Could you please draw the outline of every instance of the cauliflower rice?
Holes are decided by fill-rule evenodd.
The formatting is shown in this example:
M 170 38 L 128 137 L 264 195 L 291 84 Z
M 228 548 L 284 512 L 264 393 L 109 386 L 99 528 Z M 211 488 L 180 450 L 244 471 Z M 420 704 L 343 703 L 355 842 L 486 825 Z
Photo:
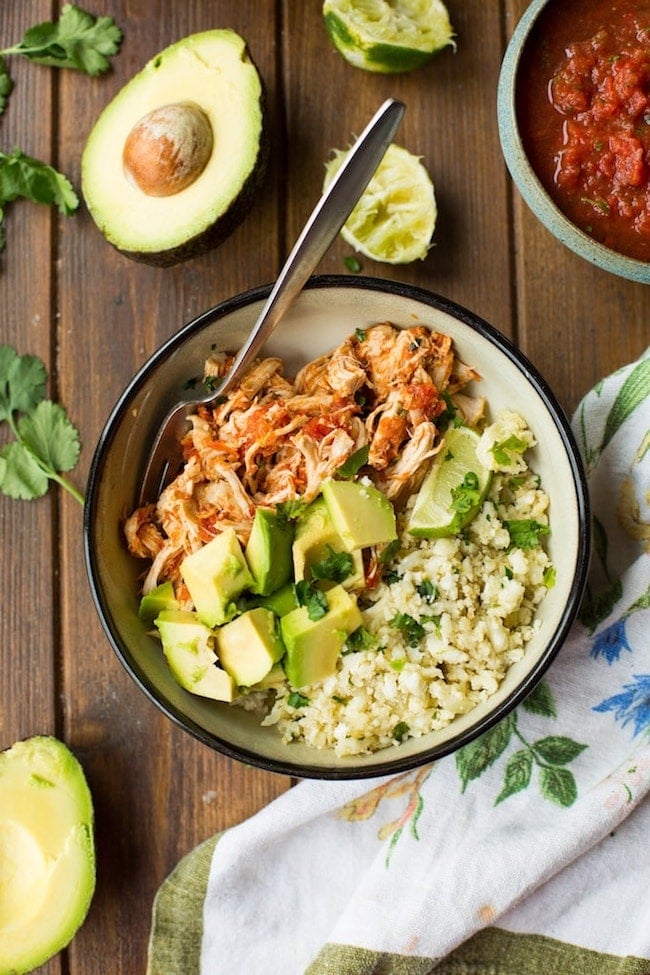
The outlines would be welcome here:
M 301 689 L 299 695 L 286 685 L 278 689 L 272 706 L 262 723 L 277 726 L 285 743 L 300 740 L 314 748 L 333 751 L 337 756 L 352 756 L 372 752 L 442 728 L 492 695 L 512 664 L 522 659 L 528 642 L 541 625 L 535 613 L 553 581 L 553 566 L 538 537 L 515 544 L 507 523 L 530 521 L 548 531 L 548 498 L 520 449 L 496 463 L 491 447 L 514 435 L 528 447 L 534 444 L 533 435 L 519 415 L 505 411 L 481 435 L 482 460 L 494 469 L 490 491 L 478 515 L 459 536 L 429 540 L 414 539 L 405 532 L 409 508 L 398 516 L 400 548 L 376 590 L 364 593 L 359 602 L 364 622 L 364 647 L 345 645 L 335 674 L 320 684 Z

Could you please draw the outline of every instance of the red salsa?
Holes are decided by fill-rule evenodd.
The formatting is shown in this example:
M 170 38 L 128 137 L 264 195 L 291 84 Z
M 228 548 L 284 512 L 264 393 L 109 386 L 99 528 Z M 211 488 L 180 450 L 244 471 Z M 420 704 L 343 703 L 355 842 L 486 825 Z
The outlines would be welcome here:
M 573 223 L 613 250 L 643 261 L 650 261 L 650 0 L 553 0 L 540 16 L 525 49 L 517 94 L 518 120 L 523 143 L 538 178 L 557 205 Z

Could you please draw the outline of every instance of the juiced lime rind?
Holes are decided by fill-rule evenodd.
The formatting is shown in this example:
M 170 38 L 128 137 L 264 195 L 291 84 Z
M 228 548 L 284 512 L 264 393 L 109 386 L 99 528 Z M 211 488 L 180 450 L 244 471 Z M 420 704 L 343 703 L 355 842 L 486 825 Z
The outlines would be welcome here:
M 402 147 L 392 144 L 387 151 L 377 171 L 341 231 L 342 238 L 358 252 L 371 259 L 391 264 L 405 264 L 427 257 L 437 218 L 437 207 L 433 183 L 420 158 Z M 345 150 L 333 150 L 333 156 L 326 165 L 325 188 L 329 183 L 347 155 Z
M 445 436 L 441 448 L 434 458 L 432 466 L 419 491 L 409 518 L 408 532 L 415 537 L 432 539 L 450 536 L 456 534 L 468 525 L 478 513 L 490 489 L 492 473 L 479 462 L 476 451 L 480 434 L 468 427 L 450 428 Z M 468 472 L 472 472 L 477 476 L 479 493 L 477 503 L 460 518 L 452 506 L 452 490 L 461 485 Z
M 350 0 L 325 0 L 323 7 L 324 23 L 336 50 L 353 66 L 378 73 L 402 73 L 421 67 L 447 46 L 454 46 L 454 36 L 447 9 L 440 0 L 400 0 L 396 3 L 389 3 L 384 0 L 365 0 L 354 2 Z

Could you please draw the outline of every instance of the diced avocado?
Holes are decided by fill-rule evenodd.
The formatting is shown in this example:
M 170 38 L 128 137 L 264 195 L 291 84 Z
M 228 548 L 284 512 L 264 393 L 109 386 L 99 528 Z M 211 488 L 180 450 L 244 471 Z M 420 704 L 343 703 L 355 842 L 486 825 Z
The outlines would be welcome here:
M 289 582 L 276 591 L 267 596 L 261 597 L 260 604 L 269 609 L 279 617 L 283 616 L 299 606 L 293 583 Z
M 222 666 L 232 677 L 238 686 L 248 687 L 261 681 L 275 664 L 284 656 L 285 648 L 276 627 L 276 618 L 272 611 L 263 607 L 257 607 L 242 614 L 216 631 L 217 653 Z
M 179 610 L 167 610 L 160 613 L 155 622 L 160 634 L 164 653 L 172 674 L 179 685 L 192 693 L 217 700 L 231 702 L 236 694 L 235 684 L 230 674 L 217 666 L 217 656 L 214 649 L 215 638 L 212 630 L 201 622 L 197 614 Z
M 294 535 L 294 523 L 285 518 L 280 518 L 275 510 L 267 508 L 257 507 L 248 543 L 245 550 L 245 556 L 254 581 L 252 592 L 262 595 L 267 595 L 277 590 L 290 579 L 292 570 L 292 546 Z
M 331 550 L 338 552 L 347 550 L 332 521 L 326 504 L 323 498 L 317 498 L 307 507 L 302 516 L 297 522 L 293 547 L 293 566 L 295 582 L 306 578 L 311 581 L 310 567 L 327 558 Z M 352 552 L 353 566 L 352 572 L 341 584 L 347 589 L 363 588 L 365 584 L 365 575 L 361 551 Z
M 253 580 L 240 544 L 233 528 L 227 528 L 203 547 L 185 558 L 180 566 L 180 571 L 201 621 L 210 627 L 221 625 L 233 617 L 237 612 L 236 599 L 245 590 L 253 586 Z
M 149 623 L 153 622 L 160 612 L 167 609 L 179 609 L 179 604 L 175 597 L 173 585 L 171 581 L 167 581 L 160 584 L 149 592 L 142 596 L 139 606 L 138 613 L 140 618 L 144 621 Z
M 388 498 L 372 485 L 361 482 L 327 479 L 320 489 L 335 530 L 341 538 L 346 551 L 351 552 L 357 549 L 391 541 L 397 537 L 397 530 L 394 509 Z
M 310 620 L 307 608 L 302 606 L 280 619 L 280 628 L 286 651 L 284 667 L 288 681 L 296 689 L 322 680 L 334 673 L 340 652 L 349 634 L 362 625 L 363 621 L 355 599 L 339 584 L 325 592 L 329 610 L 319 620 Z
M 15 975 L 34 971 L 68 945 L 86 917 L 94 893 L 96 880 L 93 801 L 82 767 L 64 743 L 53 737 L 36 736 L 18 742 L 0 754 L 0 972 Z
M 286 681 L 285 671 L 281 662 L 277 662 L 272 667 L 268 673 L 259 681 L 250 687 L 251 691 L 275 689 L 282 687 Z

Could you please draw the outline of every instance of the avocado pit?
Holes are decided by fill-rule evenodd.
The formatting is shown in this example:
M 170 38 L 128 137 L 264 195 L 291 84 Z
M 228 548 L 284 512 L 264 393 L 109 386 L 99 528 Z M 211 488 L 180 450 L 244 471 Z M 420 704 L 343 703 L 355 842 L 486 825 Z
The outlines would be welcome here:
M 127 178 L 145 194 L 154 197 L 165 197 L 175 195 L 193 183 L 205 169 L 213 150 L 214 140 L 211 124 L 205 112 L 194 102 L 180 102 L 159 107 L 144 115 L 131 130 L 125 142 L 123 152 L 123 166 Z

